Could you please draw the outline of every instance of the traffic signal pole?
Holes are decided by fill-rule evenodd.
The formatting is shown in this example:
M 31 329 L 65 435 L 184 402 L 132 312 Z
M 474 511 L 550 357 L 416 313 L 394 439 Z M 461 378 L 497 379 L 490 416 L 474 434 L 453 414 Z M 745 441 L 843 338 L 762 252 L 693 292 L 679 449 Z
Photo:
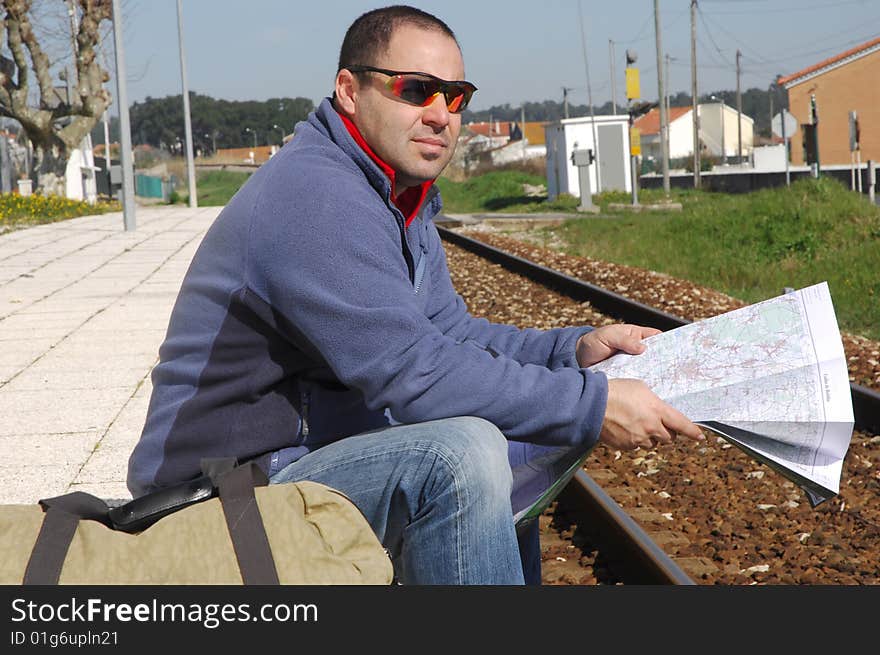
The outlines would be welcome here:
M 815 161 L 815 177 L 818 178 L 820 174 L 820 157 L 819 150 L 818 127 L 818 116 L 816 98 L 815 94 L 811 94 L 810 100 L 811 106 L 811 119 L 813 126 L 812 134 L 813 142 L 813 150 Z

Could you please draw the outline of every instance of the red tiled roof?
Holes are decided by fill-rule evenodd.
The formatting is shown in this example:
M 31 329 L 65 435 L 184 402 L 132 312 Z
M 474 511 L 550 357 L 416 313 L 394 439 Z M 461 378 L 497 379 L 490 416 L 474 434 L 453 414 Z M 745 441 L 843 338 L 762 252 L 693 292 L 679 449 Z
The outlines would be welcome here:
M 659 108 L 654 108 L 634 121 L 633 126 L 639 129 L 640 133 L 644 135 L 660 134 L 660 113 Z M 668 121 L 671 123 L 692 110 L 692 107 L 671 107 L 669 112 Z
M 784 77 L 780 77 L 777 81 L 778 85 L 783 85 L 833 64 L 874 46 L 880 44 L 880 37 L 876 38 L 846 51 L 793 74 Z
M 505 137 L 509 136 L 511 127 L 511 122 L 507 121 L 492 121 L 492 136 L 497 137 L 501 136 Z M 489 132 L 489 122 L 480 122 L 478 123 L 471 123 L 466 126 L 472 133 L 485 136 L 488 136 Z

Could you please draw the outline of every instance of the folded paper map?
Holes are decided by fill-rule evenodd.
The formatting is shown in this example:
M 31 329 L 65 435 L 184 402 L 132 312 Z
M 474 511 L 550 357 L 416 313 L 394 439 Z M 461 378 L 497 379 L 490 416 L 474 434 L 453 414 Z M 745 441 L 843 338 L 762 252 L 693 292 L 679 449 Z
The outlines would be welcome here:
M 838 493 L 843 461 L 852 437 L 854 418 L 845 356 L 827 283 L 822 283 L 646 338 L 646 351 L 639 355 L 618 354 L 589 368 L 613 378 L 641 378 L 658 396 L 698 424 L 710 430 L 803 488 L 813 507 Z M 513 504 L 518 527 L 524 527 L 538 517 L 585 462 L 590 451 L 526 444 L 519 460 L 511 459 L 515 485 Z
M 714 432 L 802 487 L 813 506 L 838 493 L 843 461 L 852 437 L 854 419 L 846 360 L 827 283 L 822 283 L 675 329 L 645 339 L 646 351 L 640 355 L 618 354 L 590 368 L 613 378 L 637 378 L 643 380 L 658 396 L 695 422 Z

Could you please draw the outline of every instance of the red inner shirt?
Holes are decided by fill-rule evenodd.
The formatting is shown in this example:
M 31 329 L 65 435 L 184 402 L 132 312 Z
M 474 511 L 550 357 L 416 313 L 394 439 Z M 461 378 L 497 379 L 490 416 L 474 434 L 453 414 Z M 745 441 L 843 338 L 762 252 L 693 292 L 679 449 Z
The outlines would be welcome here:
M 354 123 L 341 113 L 337 112 L 349 132 L 356 142 L 380 168 L 384 172 L 391 182 L 391 199 L 404 216 L 407 228 L 417 214 L 434 180 L 427 181 L 417 186 L 409 188 L 396 197 L 396 171 L 380 158 L 366 142 Z

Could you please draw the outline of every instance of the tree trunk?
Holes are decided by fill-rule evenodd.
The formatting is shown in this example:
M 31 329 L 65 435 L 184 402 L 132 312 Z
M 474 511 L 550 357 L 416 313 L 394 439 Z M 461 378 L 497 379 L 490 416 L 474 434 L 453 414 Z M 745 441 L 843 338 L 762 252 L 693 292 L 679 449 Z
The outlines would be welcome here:
M 53 78 L 53 67 L 59 61 L 51 61 L 40 42 L 42 38 L 51 42 L 54 35 L 46 29 L 40 35 L 32 20 L 32 0 L 3 0 L 0 4 L 0 115 L 18 120 L 34 148 L 32 179 L 44 194 L 64 195 L 65 188 L 64 179 L 67 160 L 71 151 L 79 147 L 111 102 L 111 95 L 102 85 L 109 80 L 109 75 L 98 63 L 95 50 L 101 38 L 99 27 L 102 22 L 112 18 L 112 0 L 77 0 L 67 6 L 73 11 L 71 25 L 76 25 L 75 36 L 76 45 L 71 54 L 74 72 L 69 81 L 69 97 L 59 99 Z M 31 84 L 31 72 L 37 84 L 36 90 Z M 58 2 L 57 10 L 63 12 L 63 3 Z M 2 53 L 7 49 L 11 58 Z
M 51 143 L 47 144 L 41 142 L 35 145 L 33 167 L 31 176 L 36 188 L 40 189 L 42 195 L 50 195 L 65 196 L 66 187 L 65 180 L 66 167 L 69 154 L 66 144 L 54 134 L 51 134 Z

